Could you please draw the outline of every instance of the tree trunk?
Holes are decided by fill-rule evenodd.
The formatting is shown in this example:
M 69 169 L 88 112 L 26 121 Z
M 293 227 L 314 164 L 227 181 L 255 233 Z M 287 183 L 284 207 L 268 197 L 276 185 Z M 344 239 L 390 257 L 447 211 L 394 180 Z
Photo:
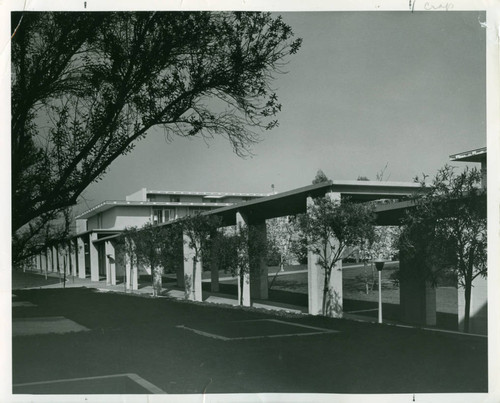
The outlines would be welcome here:
M 327 301 L 329 286 L 329 276 L 328 269 L 324 269 L 325 273 L 324 278 L 323 299 L 322 304 L 322 312 L 325 317 L 327 314 L 326 310 L 327 306 Z
M 153 269 L 152 267 L 153 287 L 153 296 L 156 297 L 160 295 L 161 294 L 162 286 L 162 273 L 160 268 L 158 267 L 154 267 Z
M 464 322 L 464 332 L 469 334 L 470 330 L 470 317 L 471 299 L 472 277 L 471 275 L 470 277 L 468 272 L 465 279 L 465 301 Z
M 239 294 L 239 305 L 242 306 L 243 304 L 243 298 L 244 280 L 244 274 L 242 270 L 240 268 L 238 275 Z
M 156 297 L 155 278 L 155 269 L 154 265 L 151 265 L 151 281 L 153 292 L 153 297 Z
M 63 288 L 65 288 L 66 280 L 66 259 L 65 257 L 63 261 L 64 269 L 63 267 L 64 272 L 63 281 Z

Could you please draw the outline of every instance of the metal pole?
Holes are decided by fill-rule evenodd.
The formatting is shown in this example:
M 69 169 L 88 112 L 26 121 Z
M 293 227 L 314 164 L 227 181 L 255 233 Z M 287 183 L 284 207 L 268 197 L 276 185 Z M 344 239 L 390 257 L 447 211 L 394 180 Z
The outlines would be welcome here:
M 379 297 L 378 316 L 378 323 L 382 323 L 382 303 L 381 284 L 381 270 L 378 270 L 378 281 Z

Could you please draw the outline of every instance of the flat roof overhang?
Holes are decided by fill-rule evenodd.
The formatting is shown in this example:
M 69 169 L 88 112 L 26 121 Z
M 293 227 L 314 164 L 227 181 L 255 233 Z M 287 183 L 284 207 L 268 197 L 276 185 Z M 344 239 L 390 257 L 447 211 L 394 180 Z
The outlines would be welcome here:
M 268 193 L 244 193 L 222 192 L 211 192 L 189 191 L 172 191 L 154 190 L 150 190 L 146 189 L 146 194 L 159 195 L 178 195 L 195 196 L 212 197 L 210 196 L 225 197 L 261 197 L 268 196 Z
M 364 202 L 385 199 L 395 199 L 404 198 L 416 193 L 427 191 L 420 184 L 399 182 L 351 181 L 328 181 L 322 183 L 308 186 L 254 200 L 236 204 L 211 211 L 204 214 L 216 215 L 222 218 L 223 226 L 236 225 L 236 211 L 242 213 L 252 222 L 259 222 L 263 220 L 283 216 L 300 214 L 306 212 L 307 197 L 321 197 L 330 192 L 340 192 L 342 198 L 348 198 L 355 202 Z
M 233 203 L 215 202 L 160 202 L 138 201 L 105 201 L 75 217 L 75 219 L 87 219 L 97 214 L 116 207 L 164 207 L 207 207 L 228 206 Z
M 450 155 L 449 157 L 451 161 L 470 162 L 478 162 L 478 163 L 486 161 L 487 157 L 487 148 L 483 147 L 478 149 L 467 151 L 461 153 Z
M 406 212 L 417 206 L 414 200 L 406 200 L 393 203 L 379 204 L 375 207 L 376 221 L 376 225 L 401 225 L 402 221 L 405 217 Z M 485 191 L 478 195 L 483 204 L 478 205 L 478 212 L 483 217 L 487 217 L 486 201 L 487 195 Z

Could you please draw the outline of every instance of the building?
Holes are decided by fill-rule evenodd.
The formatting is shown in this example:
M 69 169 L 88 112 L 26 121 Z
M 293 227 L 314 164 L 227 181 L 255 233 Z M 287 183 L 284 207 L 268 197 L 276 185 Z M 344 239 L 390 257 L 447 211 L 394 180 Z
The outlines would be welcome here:
M 76 235 L 86 232 L 104 230 L 120 231 L 129 226 L 142 226 L 148 222 L 155 223 L 163 223 L 186 216 L 207 211 L 266 196 L 268 194 L 244 193 L 200 192 L 151 190 L 143 188 L 133 194 L 126 196 L 125 200 L 113 201 L 105 201 L 80 214 L 76 218 Z
M 140 227 L 147 223 L 165 223 L 198 212 L 210 211 L 222 220 L 222 226 L 251 226 L 265 235 L 266 228 L 265 221 L 277 217 L 305 213 L 315 197 L 328 196 L 337 200 L 347 197 L 357 202 L 376 201 L 393 199 L 394 202 L 376 204 L 376 225 L 399 225 L 406 210 L 415 205 L 409 196 L 428 191 L 417 183 L 333 180 L 280 193 L 269 194 L 161 191 L 142 189 L 120 201 L 105 201 L 77 216 L 77 234 L 69 240 L 70 250 L 60 246 L 52 246 L 36 258 L 36 268 L 41 271 L 58 271 L 61 267 L 60 260 L 68 261 L 73 274 L 83 278 L 90 277 L 91 281 L 105 281 L 115 285 L 117 276 L 125 275 L 133 278 L 131 289 L 137 289 L 137 274 L 130 276 L 130 265 L 123 264 L 115 252 L 116 239 L 124 228 L 131 226 Z M 400 287 L 402 309 L 404 310 L 403 321 L 424 325 L 436 325 L 436 290 L 426 282 L 420 281 Z M 177 272 L 177 285 L 186 289 L 186 299 L 201 301 L 201 262 L 193 264 L 191 247 L 184 243 L 183 248 L 184 261 Z M 267 271 L 263 250 L 252 250 L 253 256 L 257 256 L 260 266 L 256 272 L 244 274 L 248 277 L 239 291 L 244 305 L 250 305 L 251 298 L 267 299 Z M 487 305 L 486 279 L 477 278 L 473 285 L 470 332 L 486 333 Z M 316 315 L 321 313 L 324 283 L 324 277 L 315 257 L 311 253 L 308 259 L 308 313 Z M 482 186 L 486 188 L 486 148 L 450 155 L 451 161 L 481 162 L 483 175 Z M 339 262 L 330 284 L 337 298 L 336 304 L 342 311 L 342 263 Z M 462 325 L 465 310 L 463 290 L 458 288 L 458 307 L 459 325 Z M 211 283 L 212 291 L 218 291 L 218 267 L 210 267 L 212 272 Z M 189 287 L 184 285 L 185 277 L 193 281 Z
M 143 188 L 122 200 L 104 201 L 77 216 L 75 235 L 69 240 L 68 245 L 57 245 L 47 248 L 44 254 L 39 256 L 37 266 L 43 271 L 59 271 L 63 266 L 69 268 L 72 274 L 81 278 L 89 277 L 93 281 L 99 281 L 105 278 L 109 284 L 116 284 L 116 277 L 125 276 L 125 265 L 115 258 L 115 239 L 126 227 L 141 227 L 147 223 L 163 223 L 186 216 L 260 198 L 268 194 L 245 193 L 199 192 L 152 190 Z

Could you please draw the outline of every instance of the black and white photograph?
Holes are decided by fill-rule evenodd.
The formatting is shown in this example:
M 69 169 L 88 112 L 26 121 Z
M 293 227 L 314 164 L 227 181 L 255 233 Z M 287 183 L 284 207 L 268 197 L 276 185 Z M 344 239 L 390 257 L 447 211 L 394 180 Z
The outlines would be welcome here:
M 102 4 L 84 0 L 63 3 L 13 1 L 3 5 L 2 98 L 2 148 L 4 196 L 0 199 L 3 222 L 1 258 L 2 292 L 2 375 L 0 401 L 13 402 L 161 402 L 359 402 L 494 402 L 499 400 L 498 292 L 499 192 L 497 155 L 500 151 L 499 52 L 500 3 L 476 1 L 399 1 L 300 5 L 296 3 L 254 4 L 234 2 L 161 4 L 151 1 Z

